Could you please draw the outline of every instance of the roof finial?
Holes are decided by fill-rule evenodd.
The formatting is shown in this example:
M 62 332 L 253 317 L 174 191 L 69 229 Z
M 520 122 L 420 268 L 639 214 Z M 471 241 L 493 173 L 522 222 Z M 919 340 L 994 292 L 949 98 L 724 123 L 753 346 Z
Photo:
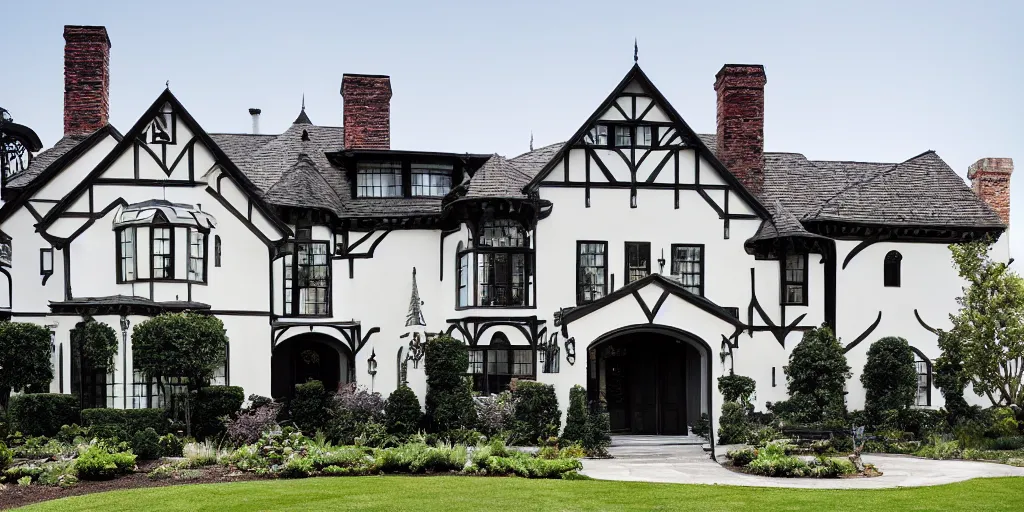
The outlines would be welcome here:
M 531 129 L 530 137 L 529 150 L 532 151 L 534 150 L 534 138 L 532 130 Z
M 165 88 L 169 90 L 169 80 L 170 79 L 166 80 L 165 84 Z
M 634 62 L 638 64 L 638 43 L 636 37 L 634 40 Z
M 304 92 L 302 95 L 301 111 L 303 111 L 304 113 L 305 107 L 305 101 Z

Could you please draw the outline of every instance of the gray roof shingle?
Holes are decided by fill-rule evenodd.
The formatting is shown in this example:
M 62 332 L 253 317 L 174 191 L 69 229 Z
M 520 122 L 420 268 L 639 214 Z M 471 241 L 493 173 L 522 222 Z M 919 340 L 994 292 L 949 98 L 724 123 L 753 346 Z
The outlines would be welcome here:
M 22 188 L 29 184 L 47 168 L 58 159 L 66 154 L 79 144 L 87 139 L 91 134 L 85 134 L 81 135 L 76 135 L 66 136 L 62 138 L 51 148 L 45 150 L 35 155 L 30 164 L 25 170 L 10 177 L 7 186 L 11 188 Z
M 495 154 L 468 180 L 468 189 L 464 197 L 473 198 L 501 197 L 506 198 L 526 198 L 522 191 L 523 187 L 534 177 L 529 175 L 504 157 Z

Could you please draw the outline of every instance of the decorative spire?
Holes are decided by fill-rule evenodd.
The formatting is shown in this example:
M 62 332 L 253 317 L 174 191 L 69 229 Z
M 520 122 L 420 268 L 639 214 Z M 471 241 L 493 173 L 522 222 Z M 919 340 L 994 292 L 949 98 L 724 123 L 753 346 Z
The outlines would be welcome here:
M 636 37 L 634 40 L 634 62 L 638 64 L 638 45 Z
M 534 138 L 532 130 L 531 129 L 530 139 L 529 150 L 532 151 L 534 150 Z
M 300 113 L 296 119 L 292 124 L 313 124 L 305 112 L 305 103 L 304 92 L 302 98 L 301 109 Z
M 413 266 L 412 281 L 412 292 L 410 300 L 409 311 L 407 315 L 406 326 L 425 326 L 426 324 L 421 308 L 422 305 L 424 304 L 420 297 L 416 280 L 416 268 Z

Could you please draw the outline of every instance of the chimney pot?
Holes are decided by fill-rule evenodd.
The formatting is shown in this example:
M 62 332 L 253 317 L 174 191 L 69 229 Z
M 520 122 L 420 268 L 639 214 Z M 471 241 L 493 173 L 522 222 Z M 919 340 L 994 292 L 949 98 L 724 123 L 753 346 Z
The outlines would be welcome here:
M 370 75 L 344 74 L 341 89 L 343 100 L 344 148 L 349 149 L 390 149 L 390 100 L 392 96 L 390 77 L 383 75 Z
M 764 183 L 764 87 L 766 83 L 766 76 L 762 65 L 725 64 L 717 74 L 714 86 L 717 96 L 717 158 L 756 196 L 760 196 Z
M 252 134 L 259 134 L 259 120 L 261 112 L 261 109 L 255 108 L 249 108 L 248 110 L 250 115 L 252 119 Z
M 1013 161 L 1009 158 L 982 158 L 970 166 L 968 170 L 968 177 L 971 181 L 973 192 L 994 210 L 1005 224 L 1009 227 L 1010 215 L 1010 181 L 1013 170 Z
M 67 25 L 64 27 L 65 51 L 64 136 L 92 133 L 107 124 L 109 116 L 109 53 L 111 46 L 105 26 L 82 26 Z

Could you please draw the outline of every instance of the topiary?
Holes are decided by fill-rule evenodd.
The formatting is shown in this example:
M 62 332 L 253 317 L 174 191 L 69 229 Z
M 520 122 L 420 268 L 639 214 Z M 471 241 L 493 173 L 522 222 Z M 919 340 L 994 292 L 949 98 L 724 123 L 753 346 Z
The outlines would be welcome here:
M 158 442 L 160 450 L 160 455 L 164 457 L 183 457 L 184 442 L 181 438 L 173 434 L 167 434 L 158 438 Z
M 70 425 L 78 422 L 80 417 L 79 402 L 76 396 L 67 394 L 45 393 L 18 395 L 10 398 L 9 414 L 13 424 L 13 430 L 18 431 L 27 436 L 46 436 L 51 437 L 57 434 L 63 425 Z
M 829 327 L 824 326 L 807 331 L 790 355 L 789 364 L 784 367 L 790 399 L 786 405 L 786 411 L 790 417 L 785 419 L 799 423 L 812 424 L 830 424 L 844 423 L 846 412 L 844 389 L 846 381 L 852 375 L 841 346 Z
M 137 432 L 132 437 L 130 445 L 133 453 L 141 460 L 151 460 L 159 458 L 162 453 L 160 442 L 160 437 L 154 429 L 150 427 Z
M 470 389 L 465 381 L 464 375 L 469 364 L 467 347 L 463 343 L 447 335 L 440 335 L 430 339 L 425 343 L 424 366 L 428 388 L 426 399 L 426 407 L 425 422 L 431 432 L 443 432 L 460 429 L 472 429 L 476 422 L 476 413 Z
M 290 401 L 289 406 L 292 421 L 299 430 L 310 435 L 318 431 L 325 431 L 331 419 L 332 396 L 325 388 L 322 382 L 316 380 L 296 385 L 295 397 Z
M 588 417 L 587 398 L 587 393 L 586 389 L 579 385 L 574 385 L 570 390 L 569 405 L 567 413 L 566 425 L 562 434 L 562 439 L 571 442 L 585 442 L 587 435 L 587 421 Z
M 732 374 L 718 377 L 718 388 L 722 395 L 724 401 L 729 402 L 739 402 L 743 404 L 749 404 L 756 390 L 756 384 L 753 378 L 740 375 Z
M 513 401 L 515 406 L 513 434 L 516 440 L 531 444 L 550 437 L 557 436 L 561 420 L 561 413 L 558 407 L 558 401 L 554 386 L 532 381 L 517 381 L 511 389 Z
M 409 436 L 416 433 L 422 418 L 422 413 L 418 399 L 413 391 L 408 386 L 402 385 L 392 393 L 385 402 L 384 423 L 389 433 L 404 440 Z
M 80 358 L 86 361 L 94 368 L 98 370 L 103 370 L 107 373 L 113 373 L 115 366 L 114 357 L 117 353 L 118 346 L 116 333 L 112 327 L 105 323 L 95 321 L 87 316 L 85 321 L 78 323 L 70 332 L 72 352 L 72 358 Z
M 870 426 L 880 427 L 885 423 L 886 417 L 909 409 L 914 403 L 917 391 L 918 377 L 914 362 L 914 353 L 905 339 L 897 337 L 885 337 L 872 344 L 867 353 L 867 361 L 860 379 L 865 389 L 865 413 Z
M 585 440 L 581 444 L 590 456 L 607 456 L 607 448 L 611 445 L 610 428 L 610 418 L 605 403 L 599 399 L 591 405 L 590 411 L 587 421 L 587 435 Z

